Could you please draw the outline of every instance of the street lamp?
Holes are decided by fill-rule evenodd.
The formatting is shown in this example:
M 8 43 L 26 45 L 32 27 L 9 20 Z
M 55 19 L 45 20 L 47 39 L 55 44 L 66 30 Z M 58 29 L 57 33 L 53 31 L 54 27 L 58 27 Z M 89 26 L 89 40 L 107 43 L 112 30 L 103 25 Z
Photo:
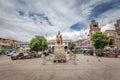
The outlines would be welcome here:
M 41 44 L 42 48 L 42 55 L 43 53 L 44 49 L 43 51 L 44 46 L 44 42 L 43 40 Z M 45 55 L 43 56 L 43 60 L 42 64 L 45 65 Z
M 47 35 L 48 37 L 47 33 L 46 35 L 47 43 L 48 41 Z M 50 57 L 50 52 L 49 55 L 49 60 L 51 60 Z

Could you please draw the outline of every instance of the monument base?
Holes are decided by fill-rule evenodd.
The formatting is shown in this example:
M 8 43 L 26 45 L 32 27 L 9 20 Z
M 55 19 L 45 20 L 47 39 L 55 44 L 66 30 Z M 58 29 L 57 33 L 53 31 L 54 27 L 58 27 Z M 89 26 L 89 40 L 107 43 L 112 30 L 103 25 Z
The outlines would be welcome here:
M 60 45 L 56 46 L 54 48 L 54 54 L 55 56 L 53 61 L 56 62 L 66 62 L 66 55 L 65 51 L 64 46 Z

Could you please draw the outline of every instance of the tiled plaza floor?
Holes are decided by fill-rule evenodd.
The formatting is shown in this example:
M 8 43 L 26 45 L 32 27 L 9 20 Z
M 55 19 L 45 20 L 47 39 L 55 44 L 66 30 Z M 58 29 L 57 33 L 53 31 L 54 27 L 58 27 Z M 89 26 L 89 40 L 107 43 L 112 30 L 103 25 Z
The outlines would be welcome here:
M 21 60 L 17 60 L 13 61 L 8 58 L 4 56 L 0 56 L 0 80 L 120 80 L 120 59 L 116 58 L 102 58 L 104 57 L 99 58 L 94 56 L 91 56 L 77 55 L 77 60 L 75 65 L 73 60 L 69 60 L 67 63 L 53 63 L 53 62 L 48 60 L 48 57 L 45 65 L 42 65 L 42 58 L 33 59 Z

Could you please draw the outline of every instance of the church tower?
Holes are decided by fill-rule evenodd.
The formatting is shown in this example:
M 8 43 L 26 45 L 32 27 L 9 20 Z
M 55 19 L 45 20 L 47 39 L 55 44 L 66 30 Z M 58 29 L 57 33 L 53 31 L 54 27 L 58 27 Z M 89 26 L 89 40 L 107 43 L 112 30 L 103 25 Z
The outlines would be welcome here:
M 90 36 L 94 33 L 98 31 L 102 31 L 101 30 L 99 27 L 98 22 L 97 22 L 94 20 L 92 20 L 90 26 L 89 34 Z
M 120 19 L 118 19 L 115 24 L 115 31 L 117 34 L 116 40 L 117 46 L 118 47 L 120 48 Z
M 120 18 L 118 21 L 117 19 L 115 26 L 115 30 L 120 37 Z

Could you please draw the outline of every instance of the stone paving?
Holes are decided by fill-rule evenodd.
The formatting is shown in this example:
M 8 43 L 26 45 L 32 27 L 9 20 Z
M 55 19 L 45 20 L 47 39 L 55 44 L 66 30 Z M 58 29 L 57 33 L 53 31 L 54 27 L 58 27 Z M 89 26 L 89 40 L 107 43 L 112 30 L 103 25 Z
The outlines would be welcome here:
M 13 61 L 9 59 L 11 58 L 7 58 L 4 56 L 0 56 L 0 80 L 120 80 L 120 59 L 118 58 L 107 58 L 101 57 L 101 58 L 93 56 L 91 56 L 77 55 L 77 58 L 76 63 L 78 64 L 74 64 L 74 61 L 69 59 L 67 63 L 53 63 L 53 62 L 48 60 L 48 57 L 45 65 L 42 65 L 42 58 L 31 59 L 21 60 L 17 60 Z M 1 58 L 4 57 L 5 59 Z

